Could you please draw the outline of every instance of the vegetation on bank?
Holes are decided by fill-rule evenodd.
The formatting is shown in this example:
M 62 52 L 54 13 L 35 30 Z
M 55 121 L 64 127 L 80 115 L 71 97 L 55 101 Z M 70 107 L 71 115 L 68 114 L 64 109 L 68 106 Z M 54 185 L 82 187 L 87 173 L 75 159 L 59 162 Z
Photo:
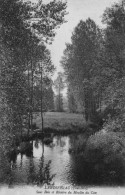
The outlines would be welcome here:
M 41 111 L 41 121 L 42 119 L 42 113 L 44 109 L 52 109 L 53 99 L 52 83 L 51 76 L 55 68 L 51 60 L 51 56 L 50 52 L 47 48 L 47 44 L 51 44 L 55 35 L 55 29 L 61 27 L 59 26 L 65 22 L 66 8 L 66 3 L 59 1 L 58 2 L 54 1 L 47 4 L 40 1 L 33 3 L 29 1 L 15 0 L 12 1 L 8 0 L 1 0 L 0 3 L 0 72 L 0 126 L 0 142 L 2 143 L 2 147 L 6 147 L 9 149 L 14 146 L 15 141 L 15 137 L 20 134 L 20 137 L 22 137 L 23 129 L 27 129 L 29 135 L 30 127 L 32 131 L 33 116 L 33 112 L 37 110 Z
M 44 122 L 44 128 L 46 132 L 46 129 L 51 129 L 51 131 L 53 130 L 57 131 L 55 130 L 62 131 L 66 131 L 68 130 L 77 132 L 80 129 L 84 130 L 85 126 L 85 120 L 83 119 L 83 115 L 81 114 L 77 114 L 62 112 L 47 112 L 43 114 Z M 40 128 L 41 128 L 41 122 L 40 115 L 35 114 L 37 115 L 36 116 L 34 120 L 35 121 L 37 126 Z

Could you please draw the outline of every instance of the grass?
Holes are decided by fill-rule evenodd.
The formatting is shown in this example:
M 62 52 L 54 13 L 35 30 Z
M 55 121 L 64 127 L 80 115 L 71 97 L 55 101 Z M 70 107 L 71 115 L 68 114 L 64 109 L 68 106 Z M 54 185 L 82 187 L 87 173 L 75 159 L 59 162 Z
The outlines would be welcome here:
M 82 114 L 78 114 L 62 112 L 47 112 L 43 114 L 44 122 L 44 128 L 47 129 L 52 129 L 56 131 L 75 131 L 83 129 L 85 126 L 85 121 Z M 41 118 L 40 113 L 34 115 L 34 121 L 39 128 L 41 129 Z

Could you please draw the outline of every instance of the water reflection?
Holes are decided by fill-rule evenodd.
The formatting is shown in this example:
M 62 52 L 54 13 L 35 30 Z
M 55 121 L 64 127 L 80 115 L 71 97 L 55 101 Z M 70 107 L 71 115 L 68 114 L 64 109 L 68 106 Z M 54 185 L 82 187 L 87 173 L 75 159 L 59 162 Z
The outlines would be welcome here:
M 38 185 L 40 186 L 46 183 L 46 184 L 77 185 L 95 184 L 96 178 L 88 172 L 89 170 L 85 164 L 82 151 L 83 152 L 85 147 L 85 143 L 87 138 L 83 135 L 71 135 L 66 137 L 58 136 L 53 137 L 53 142 L 48 145 L 44 145 L 42 140 L 37 139 L 32 142 L 26 144 L 27 146 L 30 145 L 30 147 L 28 147 L 29 153 L 21 153 L 16 156 L 16 158 L 11 161 L 8 171 L 5 169 L 6 173 L 3 171 L 1 163 L 2 162 L 0 159 L 0 184 L 3 176 L 5 179 L 5 173 L 9 179 L 6 181 L 10 186 L 19 184 L 30 185 Z M 83 149 L 80 151 L 81 147 Z M 25 148 L 24 143 L 23 147 Z M 3 175 L 1 178 L 1 174 Z M 98 176 L 97 174 L 97 178 L 99 178 Z
M 73 156 L 73 155 L 69 154 L 69 149 L 72 148 L 77 148 L 78 143 L 81 143 L 81 139 L 83 142 L 83 139 L 79 136 L 69 136 L 65 137 L 59 136 L 55 136 L 57 137 L 53 137 L 53 142 L 48 145 L 44 145 L 42 140 L 37 139 L 32 142 L 21 143 L 22 152 L 19 154 L 13 159 L 11 159 L 9 174 L 9 185 L 18 184 L 30 184 L 43 185 L 44 183 L 59 184 L 73 184 L 77 183 L 77 174 L 78 176 L 81 169 L 81 157 L 80 159 Z

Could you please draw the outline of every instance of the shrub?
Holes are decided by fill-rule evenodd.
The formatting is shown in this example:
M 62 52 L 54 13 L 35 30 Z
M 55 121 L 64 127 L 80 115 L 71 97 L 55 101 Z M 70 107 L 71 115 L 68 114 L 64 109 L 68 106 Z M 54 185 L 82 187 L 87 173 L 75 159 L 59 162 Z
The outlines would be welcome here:
M 102 131 L 99 132 L 89 137 L 88 141 L 87 142 L 84 155 L 87 166 L 89 166 L 89 171 L 94 173 L 93 174 L 95 175 L 104 182 L 104 181 L 108 183 L 111 182 L 121 182 L 124 176 L 123 173 L 124 173 L 125 153 L 125 138 L 121 136 L 120 135 L 120 134 L 113 132 L 107 132 L 102 130 Z

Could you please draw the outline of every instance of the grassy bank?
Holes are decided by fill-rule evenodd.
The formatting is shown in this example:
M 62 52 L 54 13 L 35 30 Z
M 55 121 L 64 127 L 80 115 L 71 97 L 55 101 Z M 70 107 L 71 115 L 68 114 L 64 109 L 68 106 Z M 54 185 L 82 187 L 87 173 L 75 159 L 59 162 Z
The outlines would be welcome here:
M 21 141 L 19 140 L 26 141 L 31 140 L 35 138 L 35 137 L 39 138 L 50 137 L 50 136 L 59 134 L 60 135 L 68 135 L 74 133 L 86 132 L 87 126 L 82 114 L 64 113 L 65 112 L 58 113 L 60 112 L 47 112 L 43 114 L 44 122 L 44 132 L 43 134 L 41 122 L 41 117 L 40 113 L 34 113 L 33 122 L 33 131 L 30 130 L 28 136 L 28 129 L 23 129 L 22 135 L 22 137 L 20 133 L 16 135 L 16 142 L 17 144 Z
M 85 128 L 85 121 L 82 114 L 67 113 L 63 112 L 59 113 L 60 112 L 47 112 L 43 114 L 44 122 L 44 127 L 45 131 L 50 130 L 50 131 L 59 132 L 76 132 L 80 130 L 84 130 Z M 36 113 L 38 114 L 34 114 L 34 121 L 40 130 L 41 128 L 41 118 L 40 113 Z

